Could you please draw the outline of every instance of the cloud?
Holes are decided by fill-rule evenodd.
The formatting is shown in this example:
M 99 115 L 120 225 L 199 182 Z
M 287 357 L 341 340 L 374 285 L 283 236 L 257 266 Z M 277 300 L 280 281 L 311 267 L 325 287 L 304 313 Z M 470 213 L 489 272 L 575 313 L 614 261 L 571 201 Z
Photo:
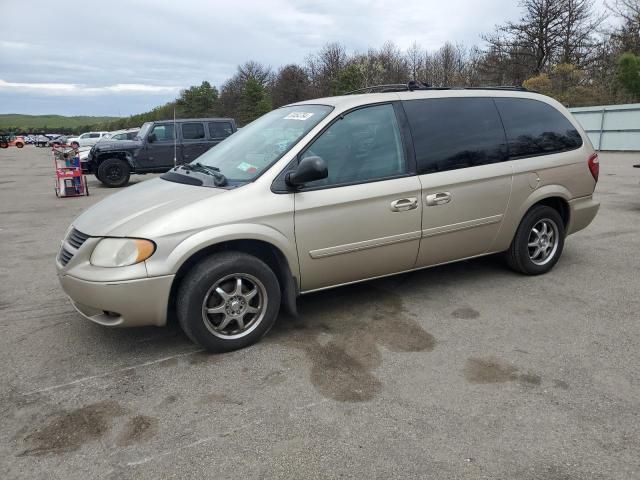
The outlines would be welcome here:
M 151 94 L 160 94 L 175 93 L 179 92 L 180 87 L 176 86 L 165 86 L 141 84 L 119 84 L 104 86 L 89 86 L 80 84 L 66 83 L 42 83 L 8 82 L 0 79 L 0 92 L 16 92 L 71 96 L 94 95 L 113 93 L 123 93 L 134 94 L 138 93 Z

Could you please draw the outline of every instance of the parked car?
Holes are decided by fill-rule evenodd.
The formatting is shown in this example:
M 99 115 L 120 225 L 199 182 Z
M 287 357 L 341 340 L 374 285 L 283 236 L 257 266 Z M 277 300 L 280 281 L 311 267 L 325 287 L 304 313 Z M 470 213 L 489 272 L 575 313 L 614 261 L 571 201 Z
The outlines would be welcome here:
M 50 147 L 64 145 L 68 145 L 70 144 L 67 136 L 62 135 L 52 138 L 46 145 Z
M 102 137 L 106 136 L 109 132 L 101 131 L 103 132 L 88 132 L 84 133 L 77 137 L 72 137 L 68 138 L 69 145 L 77 147 L 91 146 L 96 144 Z
M 56 261 L 60 283 L 78 311 L 91 321 L 108 326 L 166 325 L 168 312 L 174 312 L 185 333 L 194 341 L 212 351 L 227 351 L 251 345 L 267 333 L 277 318 L 281 305 L 295 313 L 296 295 L 503 251 L 511 268 L 526 275 L 544 274 L 553 268 L 562 253 L 566 236 L 585 228 L 594 219 L 600 204 L 592 198 L 599 172 L 598 158 L 584 130 L 561 104 L 547 96 L 515 89 L 463 89 L 435 90 L 424 88 L 403 91 L 343 96 L 302 102 L 279 108 L 261 117 L 191 163 L 180 165 L 161 176 L 104 199 L 77 218 L 70 227 Z M 393 318 L 388 318 L 389 328 L 394 328 Z M 156 125 L 146 125 L 145 134 Z
M 130 129 L 126 129 L 110 132 L 106 136 L 102 137 L 99 141 L 112 140 L 110 141 L 125 140 L 134 140 L 139 132 L 141 128 L 134 128 Z
M 34 136 L 34 145 L 37 147 L 46 147 L 51 139 L 48 137 L 44 135 L 38 135 Z
M 148 122 L 143 125 L 133 141 L 117 141 L 103 140 L 93 147 L 86 161 L 82 164 L 84 173 L 93 173 L 107 187 L 121 187 L 127 184 L 131 174 L 162 173 L 175 166 L 173 162 L 180 164 L 192 161 L 236 131 L 235 120 L 228 118 L 210 118 L 208 119 L 183 119 L 175 121 L 175 131 L 173 120 L 169 121 Z
M 17 148 L 23 148 L 25 144 L 25 140 L 23 136 L 9 135 L 0 135 L 0 148 L 8 148 L 14 146 Z

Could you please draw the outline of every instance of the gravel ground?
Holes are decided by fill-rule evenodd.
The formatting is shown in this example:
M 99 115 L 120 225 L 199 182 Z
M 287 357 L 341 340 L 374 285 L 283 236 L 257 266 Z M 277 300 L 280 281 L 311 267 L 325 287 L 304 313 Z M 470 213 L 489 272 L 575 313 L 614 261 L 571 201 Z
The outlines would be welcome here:
M 640 256 L 640 169 L 631 168 L 640 155 L 603 153 L 597 195 L 603 206 L 591 227 L 569 238 L 562 259 L 550 274 L 532 278 L 510 273 L 497 258 L 484 258 L 306 296 L 300 300 L 301 319 L 281 318 L 272 332 L 257 346 L 225 355 L 207 355 L 190 343 L 177 327 L 118 330 L 93 325 L 75 313 L 58 286 L 53 263 L 61 238 L 72 219 L 88 206 L 112 193 L 90 178 L 91 197 L 56 199 L 53 190 L 52 163 L 47 149 L 0 150 L 0 239 L 4 247 L 0 257 L 0 469 L 2 478 L 48 479 L 267 478 L 609 479 L 640 479 Z

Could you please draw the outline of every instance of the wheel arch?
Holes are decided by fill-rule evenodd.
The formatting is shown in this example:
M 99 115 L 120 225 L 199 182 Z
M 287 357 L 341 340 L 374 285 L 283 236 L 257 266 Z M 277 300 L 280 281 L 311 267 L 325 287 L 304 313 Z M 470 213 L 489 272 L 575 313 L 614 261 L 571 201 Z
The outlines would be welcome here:
M 532 192 L 528 198 L 522 203 L 515 213 L 508 216 L 511 218 L 506 218 L 495 245 L 494 251 L 504 251 L 511 245 L 520 224 L 525 216 L 531 209 L 537 205 L 546 205 L 557 210 L 563 221 L 565 231 L 568 227 L 571 217 L 569 202 L 572 197 L 570 193 L 565 187 L 558 185 L 547 185 Z
M 132 173 L 136 172 L 135 171 L 135 163 L 132 155 L 130 152 L 122 151 L 115 151 L 111 152 L 105 152 L 98 154 L 95 163 L 95 168 L 96 170 L 103 161 L 112 158 L 117 158 L 126 162 L 130 167 Z
M 299 293 L 298 281 L 284 252 L 271 242 L 262 239 L 250 238 L 225 239 L 219 242 L 207 245 L 194 252 L 183 261 L 178 268 L 170 291 L 168 309 L 172 313 L 175 309 L 175 300 L 178 289 L 182 281 L 189 271 L 202 259 L 219 252 L 228 251 L 237 251 L 252 255 L 266 263 L 272 269 L 279 281 L 281 293 L 281 304 L 291 315 L 297 315 L 296 300 Z

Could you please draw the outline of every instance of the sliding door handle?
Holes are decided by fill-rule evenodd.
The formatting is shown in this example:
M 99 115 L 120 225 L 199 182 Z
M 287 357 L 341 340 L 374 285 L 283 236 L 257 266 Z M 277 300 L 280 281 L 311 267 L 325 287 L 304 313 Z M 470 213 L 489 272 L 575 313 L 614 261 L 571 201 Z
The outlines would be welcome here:
M 418 205 L 418 200 L 414 196 L 409 198 L 405 198 L 396 200 L 390 203 L 390 207 L 391 211 L 396 212 L 411 210 L 416 209 Z
M 426 203 L 429 206 L 435 206 L 445 204 L 450 202 L 452 197 L 450 192 L 439 192 L 434 194 L 430 194 L 425 197 Z

